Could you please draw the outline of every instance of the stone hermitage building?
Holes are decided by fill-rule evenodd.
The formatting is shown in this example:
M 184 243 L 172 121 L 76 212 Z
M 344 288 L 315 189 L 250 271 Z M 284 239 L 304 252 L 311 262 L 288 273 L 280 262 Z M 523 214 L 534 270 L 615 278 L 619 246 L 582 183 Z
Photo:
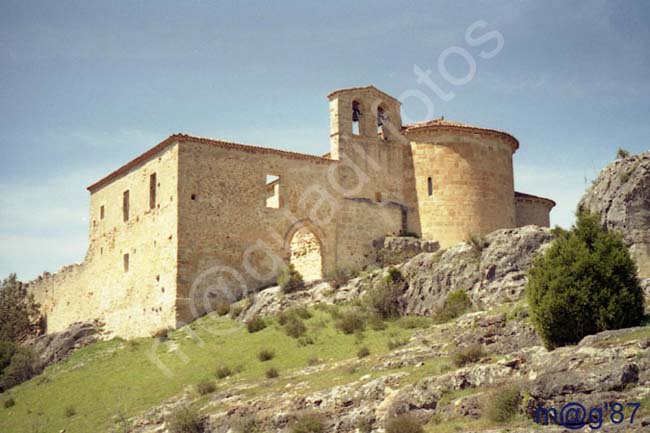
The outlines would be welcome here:
M 555 204 L 552 200 L 514 191 L 512 156 L 519 146 L 518 140 L 508 133 L 438 119 L 423 123 L 402 125 L 398 100 L 372 86 L 336 90 L 329 95 L 331 152 L 323 157 L 179 134 L 173 135 L 87 188 L 90 193 L 90 241 L 84 262 L 64 267 L 55 274 L 47 273 L 28 284 L 43 312 L 48 332 L 61 331 L 75 321 L 101 319 L 110 334 L 128 337 L 152 335 L 158 329 L 183 325 L 213 307 L 214 301 L 272 284 L 285 263 L 292 262 L 308 281 L 318 279 L 338 269 L 360 270 L 375 262 L 374 241 L 387 235 L 412 234 L 438 242 L 442 248 L 499 229 L 534 224 L 549 227 L 549 212 Z

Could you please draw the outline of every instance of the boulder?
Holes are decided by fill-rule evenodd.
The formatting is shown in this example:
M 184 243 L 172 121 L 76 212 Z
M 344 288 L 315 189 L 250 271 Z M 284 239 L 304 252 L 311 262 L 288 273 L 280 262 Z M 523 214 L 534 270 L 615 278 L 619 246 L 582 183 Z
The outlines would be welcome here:
M 603 169 L 579 202 L 578 209 L 589 211 L 598 215 L 602 224 L 609 229 L 622 232 L 632 255 L 635 259 L 639 268 L 639 275 L 643 278 L 650 278 L 650 152 L 645 152 L 638 155 L 618 159 Z
M 77 322 L 72 324 L 64 331 L 40 336 L 26 343 L 38 354 L 38 362 L 37 369 L 40 371 L 49 365 L 64 359 L 77 349 L 84 347 L 99 340 L 102 328 L 101 323 L 94 321 L 90 322 Z

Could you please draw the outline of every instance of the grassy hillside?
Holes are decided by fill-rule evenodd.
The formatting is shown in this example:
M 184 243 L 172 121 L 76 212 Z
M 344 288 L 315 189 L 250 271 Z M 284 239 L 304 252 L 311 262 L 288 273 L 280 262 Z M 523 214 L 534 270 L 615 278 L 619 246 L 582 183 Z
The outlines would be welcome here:
M 199 404 L 208 397 L 200 398 L 194 386 L 203 380 L 213 381 L 218 389 L 240 383 L 247 386 L 246 394 L 250 396 L 268 391 L 270 387 L 281 387 L 291 382 L 292 371 L 304 368 L 315 358 L 332 365 L 324 371 L 299 379 L 307 382 L 306 392 L 351 381 L 370 371 L 359 370 L 351 371 L 337 365 L 337 361 L 356 358 L 360 347 L 367 347 L 372 355 L 366 360 L 369 367 L 374 357 L 389 351 L 389 342 L 402 341 L 410 337 L 415 326 L 428 325 L 427 321 L 405 318 L 387 323 L 387 329 L 378 331 L 368 328 L 361 334 L 346 335 L 336 328 L 332 315 L 321 309 L 311 309 L 313 316 L 307 320 L 309 338 L 300 340 L 288 337 L 275 319 L 267 319 L 268 327 L 256 333 L 250 333 L 239 322 L 212 314 L 170 334 L 167 341 L 162 342 L 155 338 L 126 341 L 116 339 L 96 344 L 78 351 L 65 361 L 51 366 L 41 375 L 11 390 L 0 399 L 14 398 L 16 404 L 9 408 L 0 408 L 0 431 L 5 433 L 58 431 L 64 428 L 67 433 L 81 433 L 118 430 L 118 420 L 136 415 L 168 399 L 188 394 Z M 217 380 L 215 370 L 224 365 L 237 372 L 232 378 Z M 265 362 L 258 360 L 257 354 L 262 349 L 274 350 L 275 358 Z M 279 379 L 267 380 L 264 373 L 272 366 L 280 372 Z

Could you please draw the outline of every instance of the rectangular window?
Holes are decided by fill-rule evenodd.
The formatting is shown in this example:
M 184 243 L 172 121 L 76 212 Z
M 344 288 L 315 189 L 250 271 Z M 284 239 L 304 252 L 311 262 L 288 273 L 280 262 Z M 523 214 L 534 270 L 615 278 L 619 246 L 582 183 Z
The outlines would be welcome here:
M 105 210 L 104 205 L 101 205 L 100 208 L 100 220 L 103 220 L 105 216 Z
M 266 188 L 265 192 L 266 202 L 266 208 L 280 208 L 280 196 L 279 198 L 280 191 L 279 176 L 266 174 Z
M 156 173 L 154 173 L 150 175 L 149 201 L 149 205 L 150 209 L 155 209 L 156 205 L 156 188 L 157 184 L 156 177 Z
M 125 273 L 129 271 L 129 255 L 128 253 L 123 255 L 123 265 L 124 271 Z
M 433 189 L 432 178 L 430 177 L 428 177 L 427 184 L 428 191 L 428 195 L 431 196 L 433 195 Z
M 122 209 L 123 215 L 123 221 L 125 222 L 129 220 L 129 190 L 125 190 L 123 194 L 123 205 Z

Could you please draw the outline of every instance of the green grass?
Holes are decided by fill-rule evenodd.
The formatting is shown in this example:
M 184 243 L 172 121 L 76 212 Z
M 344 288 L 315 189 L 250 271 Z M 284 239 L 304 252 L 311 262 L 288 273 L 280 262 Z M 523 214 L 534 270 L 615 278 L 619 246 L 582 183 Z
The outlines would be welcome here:
M 406 339 L 414 332 L 401 326 L 402 319 L 387 322 L 386 330 L 375 331 L 368 327 L 361 338 L 357 335 L 346 335 L 336 329 L 331 314 L 311 308 L 313 316 L 307 321 L 308 333 L 314 343 L 300 347 L 295 339 L 288 337 L 275 320 L 269 320 L 267 328 L 252 334 L 242 325 L 226 316 L 209 315 L 180 330 L 170 332 L 168 341 L 161 342 L 153 337 L 126 342 L 118 339 L 98 343 L 78 351 L 66 360 L 50 367 L 41 375 L 9 391 L 5 396 L 15 398 L 16 405 L 6 409 L 0 407 L 0 431 L 4 433 L 59 431 L 63 429 L 68 433 L 110 430 L 117 415 L 128 417 L 138 414 L 184 392 L 193 393 L 198 403 L 205 402 L 210 396 L 199 397 L 195 389 L 196 384 L 205 380 L 213 381 L 216 368 L 226 366 L 238 372 L 227 380 L 255 384 L 243 394 L 250 397 L 283 387 L 292 381 L 291 375 L 309 365 L 309 359 L 317 356 L 325 363 L 344 360 L 360 364 L 352 371 L 343 367 L 329 369 L 307 376 L 299 376 L 296 380 L 309 382 L 305 392 L 312 391 L 356 380 L 369 372 L 374 360 L 388 352 L 387 341 L 397 338 Z M 275 350 L 275 358 L 261 363 L 256 356 L 262 347 Z M 280 371 L 280 378 L 269 381 L 265 376 L 266 370 L 272 367 Z M 356 358 L 360 347 L 367 347 L 372 354 L 361 362 Z M 65 417 L 65 409 L 74 406 L 76 413 L 73 417 Z M 158 367 L 151 359 L 156 359 L 168 374 Z

